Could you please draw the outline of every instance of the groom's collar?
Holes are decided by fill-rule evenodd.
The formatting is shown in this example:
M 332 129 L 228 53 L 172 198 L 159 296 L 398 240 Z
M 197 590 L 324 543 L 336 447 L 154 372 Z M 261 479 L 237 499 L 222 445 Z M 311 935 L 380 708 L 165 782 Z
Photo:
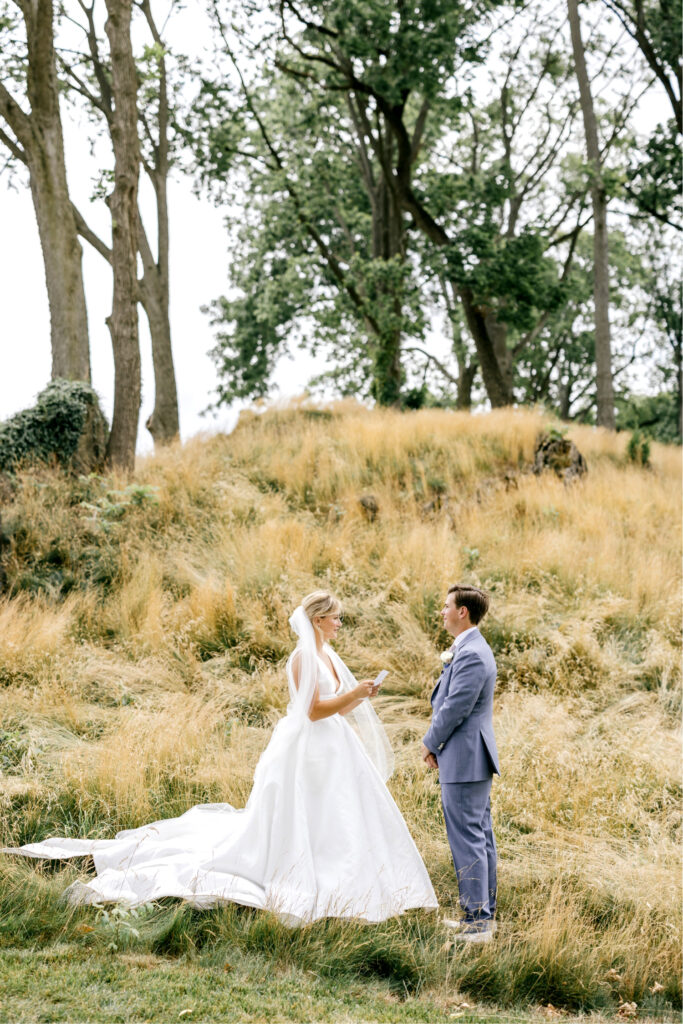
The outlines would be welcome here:
M 476 626 L 471 626 L 456 637 L 452 645 L 452 650 L 457 651 L 463 642 L 474 634 L 474 633 L 479 631 Z

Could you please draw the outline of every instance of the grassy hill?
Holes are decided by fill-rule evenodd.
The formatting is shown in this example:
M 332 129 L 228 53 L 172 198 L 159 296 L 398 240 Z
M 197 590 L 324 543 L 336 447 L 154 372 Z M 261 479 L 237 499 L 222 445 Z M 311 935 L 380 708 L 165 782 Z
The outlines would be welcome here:
M 433 410 L 402 414 L 342 404 L 323 410 L 303 406 L 243 415 L 233 435 L 194 440 L 140 462 L 133 484 L 110 476 L 70 479 L 50 470 L 26 472 L 4 486 L 0 508 L 4 594 L 0 604 L 0 845 L 14 845 L 56 834 L 104 837 L 212 800 L 244 806 L 256 761 L 287 701 L 284 661 L 292 645 L 287 618 L 302 596 L 319 585 L 339 594 L 346 614 L 337 649 L 356 673 L 392 672 L 376 704 L 398 757 L 391 785 L 446 910 L 454 908 L 454 880 L 435 781 L 418 759 L 431 690 L 446 642 L 438 615 L 448 583 L 472 581 L 491 591 L 492 607 L 482 626 L 500 665 L 495 721 L 503 771 L 492 797 L 500 860 L 500 927 L 496 942 L 476 949 L 450 949 L 432 914 L 415 914 L 374 927 L 329 921 L 291 932 L 266 915 L 235 907 L 201 913 L 167 900 L 136 917 L 66 907 L 58 898 L 84 865 L 46 865 L 0 856 L 0 1020 L 299 1020 L 512 1020 L 547 1004 L 546 1016 L 586 1012 L 666 1018 L 681 1004 L 680 839 L 680 450 L 654 445 L 649 468 L 629 461 L 625 437 L 579 426 L 569 432 L 590 465 L 587 477 L 573 485 L 529 472 L 536 436 L 548 424 L 538 413 L 505 411 L 478 417 Z

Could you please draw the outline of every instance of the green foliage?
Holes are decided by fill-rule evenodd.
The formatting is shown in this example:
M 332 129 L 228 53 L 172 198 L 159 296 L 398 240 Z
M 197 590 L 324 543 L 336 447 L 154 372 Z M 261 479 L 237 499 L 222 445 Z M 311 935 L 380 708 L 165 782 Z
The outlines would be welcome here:
M 683 211 L 681 196 L 683 185 L 680 143 L 681 138 L 674 119 L 656 126 L 642 153 L 638 154 L 640 158 L 630 167 L 627 191 L 641 212 L 680 228 Z
M 453 380 L 411 342 L 424 338 L 427 314 L 438 308 L 450 321 L 463 392 L 457 399 L 467 405 L 477 365 L 457 297 L 465 289 L 496 335 L 494 347 L 507 347 L 512 365 L 512 393 L 524 403 L 544 402 L 563 415 L 591 421 L 594 403 L 593 292 L 591 238 L 574 226 L 591 184 L 591 170 L 573 142 L 572 125 L 579 112 L 573 64 L 561 41 L 564 15 L 532 10 L 516 14 L 525 31 L 515 32 L 493 18 L 500 4 L 484 1 L 465 7 L 444 2 L 403 5 L 377 0 L 296 4 L 267 6 L 281 26 L 256 41 L 262 65 L 247 81 L 248 101 L 222 82 L 205 82 L 195 106 L 192 137 L 202 180 L 213 195 L 231 203 L 231 292 L 211 307 L 219 333 L 213 354 L 219 373 L 218 402 L 268 395 L 276 361 L 298 343 L 315 353 L 324 347 L 331 366 L 310 384 L 415 409 L 426 404 L 454 405 Z M 611 238 L 615 366 L 629 365 L 628 354 L 637 337 L 649 337 L 654 318 L 635 257 L 642 240 L 624 246 L 615 232 Z M 608 137 L 602 177 L 610 194 L 623 195 L 633 140 L 626 133 L 623 113 L 598 102 L 597 113 Z M 391 215 L 396 176 L 407 175 L 417 202 L 442 234 L 441 243 L 422 230 L 409 207 Z M 505 65 L 504 82 L 475 87 L 470 70 L 493 55 Z M 608 50 L 601 74 L 621 89 L 625 72 Z M 590 45 L 602 52 L 608 44 L 598 31 Z M 642 341 L 638 356 L 654 359 L 653 347 Z M 245 190 L 241 199 L 232 184 L 238 173 Z M 378 245 L 396 230 L 393 248 Z M 253 53 L 251 28 L 244 53 Z M 406 152 L 417 135 L 421 144 Z M 444 281 L 455 295 L 444 295 Z
M 131 945 L 133 941 L 140 938 L 140 926 L 154 911 L 154 905 L 149 902 L 136 907 L 120 904 L 107 908 L 100 904 L 94 905 L 97 910 L 97 916 L 96 920 L 100 931 L 108 940 L 107 949 L 111 952 L 116 952 Z
M 680 443 L 678 398 L 676 394 L 662 392 L 651 396 L 625 396 L 618 400 L 616 424 L 618 430 L 633 430 L 642 438 L 649 438 L 665 443 Z
M 298 8 L 309 27 L 305 34 L 309 40 L 327 51 L 343 52 L 353 65 L 355 74 L 370 88 L 382 96 L 388 104 L 399 106 L 405 102 L 408 94 L 415 91 L 428 100 L 436 99 L 455 68 L 460 64 L 481 62 L 489 46 L 477 31 L 492 9 L 500 5 L 499 0 L 478 0 L 470 4 L 455 4 L 450 0 L 419 0 L 409 5 L 378 0 L 311 0 Z M 330 84 L 342 84 L 333 71 Z
M 38 395 L 36 404 L 33 408 L 22 411 L 0 424 L 0 471 L 9 472 L 24 464 L 55 461 L 62 465 L 67 465 L 75 454 L 82 436 L 90 411 L 101 417 L 98 396 L 90 386 L 83 381 L 54 380 Z M 103 445 L 96 453 L 101 462 L 104 457 Z
M 627 445 L 627 452 L 629 459 L 633 462 L 645 467 L 649 465 L 650 453 L 650 444 L 647 438 L 642 436 L 637 429 L 632 435 Z
M 227 111 L 215 99 L 226 94 L 218 85 L 205 84 L 194 114 L 210 121 L 195 149 L 203 180 L 215 191 L 228 167 L 240 166 L 246 174 L 244 195 L 234 203 L 228 225 L 234 243 L 230 274 L 231 297 L 221 297 L 210 306 L 213 325 L 219 328 L 213 356 L 219 372 L 218 403 L 268 394 L 275 362 L 290 349 L 292 336 L 315 353 L 322 345 L 333 352 L 335 367 L 315 384 L 334 382 L 339 391 L 374 397 L 381 405 L 400 402 L 403 379 L 399 348 L 404 333 L 420 339 L 426 325 L 412 268 L 403 250 L 407 242 L 401 217 L 391 210 L 382 186 L 372 187 L 358 172 L 358 152 L 338 130 L 353 131 L 347 111 L 337 98 L 301 90 L 288 76 L 279 73 L 263 76 L 269 103 L 258 109 L 258 116 L 278 157 L 277 166 L 250 114 L 256 107 Z M 380 167 L 374 166 L 373 175 L 381 180 Z

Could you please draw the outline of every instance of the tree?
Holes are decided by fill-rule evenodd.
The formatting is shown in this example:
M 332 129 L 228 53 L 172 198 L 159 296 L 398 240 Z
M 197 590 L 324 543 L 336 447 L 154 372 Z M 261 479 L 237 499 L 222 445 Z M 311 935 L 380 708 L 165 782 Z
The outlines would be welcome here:
M 0 126 L 0 140 L 12 156 L 27 167 L 42 251 L 50 315 L 52 362 L 52 377 L 90 381 L 90 362 L 87 314 L 82 269 L 82 254 L 67 183 L 54 39 L 54 13 L 52 0 L 17 0 L 26 36 L 26 54 L 21 70 L 28 110 L 0 81 L 0 118 L 5 127 Z M 16 25 L 7 18 L 4 28 L 14 32 Z
M 483 3 L 471 11 L 445 4 L 419 6 L 409 14 L 391 5 L 328 5 L 324 24 L 315 24 L 313 13 L 290 4 L 273 4 L 280 28 L 280 45 L 270 56 L 272 64 L 314 94 L 324 97 L 344 97 L 336 122 L 342 139 L 352 139 L 359 152 L 359 171 L 375 218 L 377 209 L 392 211 L 392 222 L 400 231 L 402 249 L 408 245 L 405 225 L 425 229 L 431 222 L 411 185 L 413 172 L 423 164 L 432 120 L 431 140 L 439 145 L 438 128 L 451 117 L 459 101 L 448 98 L 454 65 L 465 67 L 478 59 L 484 44 L 476 42 L 474 28 L 491 5 Z M 475 310 L 468 263 L 472 241 L 496 230 L 488 223 L 465 238 L 463 246 L 451 242 L 444 228 L 437 226 L 436 237 L 441 254 L 432 257 L 432 275 L 444 281 L 464 307 L 478 347 L 477 351 L 492 404 L 505 404 L 512 399 L 505 324 L 496 319 L 495 309 L 485 304 L 490 295 L 478 296 L 479 306 Z M 499 265 L 528 264 L 530 250 L 528 238 L 500 240 Z M 516 317 L 515 305 L 527 301 L 516 288 L 514 269 L 506 277 L 515 294 L 502 296 L 508 318 Z M 467 403 L 474 365 L 465 361 L 466 375 L 460 401 Z M 396 169 L 401 161 L 410 166 L 407 191 Z M 424 350 L 412 343 L 405 351 L 420 353 L 436 363 Z M 540 266 L 538 282 L 547 278 L 548 266 Z M 525 280 L 527 295 L 540 292 Z M 359 80 L 354 70 L 366 71 L 365 80 Z M 456 55 L 451 39 L 458 38 L 460 46 Z M 397 366 L 398 345 L 390 365 Z M 500 174 L 492 189 L 502 187 Z M 397 94 L 402 96 L 398 105 L 391 106 Z M 435 232 L 426 231 L 432 246 Z M 396 123 L 396 109 L 400 109 L 398 130 Z M 382 87 L 389 97 L 376 93 Z
M 172 351 L 169 306 L 169 238 L 168 177 L 171 164 L 173 108 L 167 65 L 168 55 L 152 11 L 150 0 L 138 0 L 132 6 L 144 15 L 151 41 L 138 64 L 138 75 L 142 91 L 139 112 L 140 149 L 142 166 L 153 187 L 156 203 L 157 252 L 155 256 L 142 218 L 138 212 L 138 241 L 143 271 L 139 281 L 139 300 L 147 316 L 151 336 L 155 386 L 155 406 L 146 424 L 156 443 L 165 443 L 178 436 L 179 430 L 178 399 Z M 111 84 L 112 74 L 110 63 L 101 51 L 96 22 L 96 0 L 91 0 L 90 6 L 78 0 L 85 22 L 81 26 L 86 40 L 87 52 L 60 57 L 60 70 L 67 90 L 85 99 L 91 112 L 101 114 L 109 133 L 113 134 L 114 110 Z M 111 264 L 112 249 L 90 228 L 80 211 L 75 210 L 79 233 Z
M 137 73 L 130 35 L 132 0 L 106 0 L 107 18 L 105 29 L 109 40 L 111 57 L 113 115 L 111 132 L 114 152 L 114 187 L 108 200 L 112 219 L 112 239 L 113 303 L 108 323 L 113 345 L 115 372 L 114 405 L 112 424 L 107 450 L 107 462 L 126 471 L 134 469 L 138 421 L 141 398 L 141 375 L 137 312 L 138 190 L 140 151 L 138 134 Z
M 594 262 L 595 345 L 597 405 L 597 423 L 610 429 L 615 427 L 614 398 L 609 313 L 609 266 L 607 220 L 607 198 L 603 174 L 594 105 L 586 63 L 577 0 L 568 0 L 568 12 L 575 68 L 579 89 L 585 136 L 587 157 L 590 168 L 593 217 Z
M 636 43 L 656 81 L 660 85 L 670 104 L 672 117 L 654 127 L 643 153 L 636 150 L 624 188 L 640 213 L 682 231 L 681 220 L 681 134 L 683 130 L 683 117 L 681 99 L 682 76 L 681 51 L 682 14 L 680 5 L 670 0 L 603 0 L 604 4 L 619 20 Z
M 678 132 L 683 132 L 683 115 L 681 99 L 683 72 L 681 61 L 681 40 L 682 14 L 680 5 L 670 0 L 603 0 L 606 6 L 614 13 L 637 44 L 652 71 L 661 85 L 670 103 Z
M 578 238 L 570 268 L 566 278 L 562 304 L 546 318 L 532 345 L 527 347 L 517 362 L 516 389 L 522 404 L 542 404 L 554 410 L 563 420 L 596 421 L 594 302 L 594 245 L 590 231 L 583 231 Z M 617 405 L 629 400 L 635 376 L 654 371 L 665 339 L 651 301 L 647 248 L 641 237 L 614 229 L 610 235 L 610 299 L 613 340 L 613 380 Z
M 310 310 L 311 344 L 332 343 L 337 364 L 333 373 L 338 387 L 364 391 L 363 376 L 371 379 L 370 393 L 381 406 L 399 404 L 403 379 L 401 348 L 404 332 L 420 335 L 422 319 L 417 315 L 406 247 L 404 216 L 392 200 L 375 159 L 356 128 L 353 114 L 339 97 L 317 92 L 278 70 L 261 76 L 256 87 L 246 82 L 217 13 L 223 46 L 241 81 L 242 102 L 239 106 L 221 83 L 205 83 L 188 134 L 192 137 L 203 182 L 219 195 L 230 170 L 243 172 L 244 198 L 228 215 L 233 229 L 231 282 L 241 296 L 213 304 L 214 322 L 223 328 L 214 354 L 221 373 L 220 400 L 258 394 L 266 389 L 275 357 L 283 348 L 285 331 Z M 267 104 L 258 101 L 267 94 Z
M 487 16 L 497 4 L 482 3 L 465 8 L 451 3 L 416 4 L 408 10 L 401 4 L 368 3 L 308 5 L 281 0 L 275 5 L 281 26 L 278 64 L 289 72 L 316 82 L 320 88 L 345 92 L 356 109 L 362 130 L 382 169 L 384 179 L 396 202 L 429 243 L 432 274 L 445 281 L 461 305 L 474 345 L 489 400 L 493 406 L 508 405 L 513 398 L 508 328 L 515 321 L 518 328 L 530 319 L 532 304 L 548 292 L 552 268 L 543 257 L 543 242 L 531 229 L 503 235 L 491 216 L 491 208 L 510 196 L 510 172 L 504 163 L 492 169 L 489 177 L 448 183 L 448 175 L 441 175 L 443 186 L 436 190 L 428 184 L 429 166 L 415 140 L 439 129 L 445 109 L 452 113 L 464 104 L 456 73 L 462 78 L 469 66 L 485 58 L 484 30 Z M 466 228 L 453 221 L 451 200 L 467 201 L 474 189 L 477 207 Z M 384 149 L 379 125 L 384 125 L 393 145 Z

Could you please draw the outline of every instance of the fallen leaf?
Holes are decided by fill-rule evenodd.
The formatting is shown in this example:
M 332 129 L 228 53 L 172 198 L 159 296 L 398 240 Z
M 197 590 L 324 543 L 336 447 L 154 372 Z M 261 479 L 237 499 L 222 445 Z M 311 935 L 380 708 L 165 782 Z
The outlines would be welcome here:
M 179 1018 L 181 1018 L 185 1016 L 193 1013 L 193 1009 L 191 1008 L 190 1008 L 182 1010 L 179 1014 Z
M 233 965 L 230 963 L 226 961 L 223 966 L 223 970 L 226 972 L 229 972 L 233 970 Z
M 93 932 L 95 930 L 93 926 L 83 923 L 78 926 L 75 930 L 78 934 L 84 934 Z
M 659 982 L 655 982 L 653 986 L 649 990 L 652 994 L 656 994 L 663 991 L 665 987 Z
M 636 1018 L 638 1006 L 636 1002 L 621 1002 L 618 1007 L 617 1012 L 617 1017 L 623 1020 L 631 1020 Z

